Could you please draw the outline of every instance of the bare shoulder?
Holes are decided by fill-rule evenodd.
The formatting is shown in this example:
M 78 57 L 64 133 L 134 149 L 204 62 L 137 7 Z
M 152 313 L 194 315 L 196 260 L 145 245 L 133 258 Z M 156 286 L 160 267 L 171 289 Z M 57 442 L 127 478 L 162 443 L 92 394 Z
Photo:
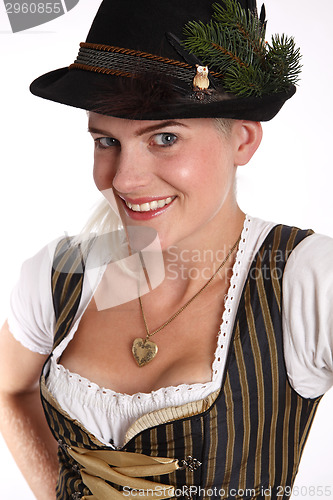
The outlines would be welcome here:
M 15 339 L 9 329 L 7 321 L 0 330 L 0 392 L 14 395 L 22 392 L 29 392 L 36 388 L 42 368 L 47 356 L 32 351 L 25 347 Z

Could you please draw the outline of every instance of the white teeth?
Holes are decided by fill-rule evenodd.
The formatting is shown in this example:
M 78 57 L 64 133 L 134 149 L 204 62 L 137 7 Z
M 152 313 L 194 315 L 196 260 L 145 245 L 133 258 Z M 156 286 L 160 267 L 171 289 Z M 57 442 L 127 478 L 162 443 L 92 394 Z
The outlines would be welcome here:
M 161 208 L 165 206 L 166 202 L 166 200 L 158 200 L 157 202 L 158 208 Z
M 140 205 L 136 204 L 133 204 L 125 200 L 125 205 L 126 203 L 127 207 L 134 211 L 139 212 L 147 212 L 152 210 L 156 210 L 158 208 L 162 208 L 166 205 L 170 204 L 173 199 L 175 198 L 171 197 L 169 197 L 165 199 L 155 200 L 149 203 L 144 203 Z
M 145 203 L 140 205 L 140 209 L 141 211 L 145 211 L 145 212 L 150 210 L 151 208 L 150 209 L 150 205 L 149 203 Z
M 156 201 L 154 201 L 150 203 L 150 209 L 152 210 L 156 210 L 154 209 L 158 208 L 158 202 Z

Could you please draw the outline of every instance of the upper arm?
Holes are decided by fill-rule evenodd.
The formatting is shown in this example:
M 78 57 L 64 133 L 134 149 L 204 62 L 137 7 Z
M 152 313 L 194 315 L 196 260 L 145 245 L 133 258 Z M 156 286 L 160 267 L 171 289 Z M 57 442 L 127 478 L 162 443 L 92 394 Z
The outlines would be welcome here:
M 8 312 L 8 323 L 10 331 L 16 340 L 31 351 L 41 354 L 47 355 L 52 351 L 55 320 L 53 305 L 51 285 L 51 274 L 54 250 L 57 240 L 41 250 L 31 258 L 25 261 L 22 265 L 19 279 L 11 294 L 10 305 Z
M 284 353 L 289 380 L 294 389 L 303 396 L 309 398 L 317 397 L 327 391 L 333 384 L 333 239 L 325 236 L 315 234 L 306 238 L 299 244 L 288 259 L 283 278 L 283 319 Z
M 36 389 L 43 365 L 47 358 L 47 355 L 43 355 L 32 351 L 25 347 L 13 337 L 6 322 L 3 326 L 0 332 L 0 393 L 5 394 L 13 395 L 26 392 Z

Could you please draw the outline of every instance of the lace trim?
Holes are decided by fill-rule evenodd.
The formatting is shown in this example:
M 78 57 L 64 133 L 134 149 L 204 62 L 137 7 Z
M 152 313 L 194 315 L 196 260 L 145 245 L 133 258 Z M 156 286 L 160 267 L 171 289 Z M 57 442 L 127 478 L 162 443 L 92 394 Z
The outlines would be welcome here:
M 247 238 L 249 231 L 251 219 L 248 215 L 246 215 L 235 261 L 228 291 L 225 297 L 225 306 L 217 342 L 217 346 L 212 367 L 212 382 L 216 382 L 218 380 L 220 385 L 223 373 L 222 368 L 224 365 L 225 358 L 228 352 L 228 348 L 231 340 L 231 327 L 233 326 L 232 317 L 236 305 L 235 296 L 239 286 L 240 272 L 242 266 L 246 248 Z
M 148 401 L 157 399 L 162 400 L 170 400 L 170 398 L 180 398 L 184 391 L 193 391 L 205 394 L 209 394 L 213 382 L 189 384 L 182 384 L 174 386 L 163 387 L 148 393 L 143 393 L 139 392 L 131 395 L 126 393 L 120 393 L 100 386 L 86 378 L 76 373 L 71 372 L 60 364 L 51 361 L 52 368 L 50 372 L 51 378 L 49 376 L 47 383 L 48 387 L 52 392 L 60 390 L 68 392 L 72 388 L 77 397 L 79 395 L 71 384 L 76 384 L 76 387 L 82 386 L 95 394 L 103 395 L 107 398 L 112 398 L 112 403 L 116 402 L 119 406 L 122 401 L 126 404 L 134 401 L 143 403 Z M 59 372 L 61 378 L 52 376 L 52 372 L 54 373 Z

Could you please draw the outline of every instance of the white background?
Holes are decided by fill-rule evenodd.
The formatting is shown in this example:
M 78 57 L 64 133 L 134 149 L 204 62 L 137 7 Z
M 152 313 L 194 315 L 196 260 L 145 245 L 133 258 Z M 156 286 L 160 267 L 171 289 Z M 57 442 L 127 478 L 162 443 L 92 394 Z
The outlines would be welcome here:
M 0 3 L 1 95 L 0 205 L 1 231 L 0 286 L 0 321 L 5 320 L 9 293 L 17 278 L 21 262 L 51 240 L 66 232 L 72 234 L 79 231 L 99 197 L 92 181 L 92 142 L 86 131 L 87 125 L 84 111 L 63 106 L 34 97 L 29 93 L 28 86 L 35 77 L 50 70 L 70 64 L 77 54 L 79 42 L 84 41 L 93 16 L 99 6 L 99 0 L 80 0 L 79 4 L 67 14 L 42 26 L 20 33 L 12 34 L 3 3 Z M 249 165 L 240 169 L 238 191 L 241 208 L 251 215 L 305 228 L 309 227 L 333 237 L 332 200 L 332 158 L 333 142 L 332 125 L 333 37 L 332 33 L 333 1 L 327 0 L 265 0 L 269 34 L 276 32 L 293 35 L 302 50 L 304 67 L 300 86 L 294 98 L 288 102 L 276 118 L 264 126 L 264 139 L 261 147 Z M 296 484 L 300 489 L 292 498 L 313 499 L 321 496 L 319 488 L 315 493 L 309 486 L 329 486 L 333 497 L 333 432 L 332 427 L 333 395 L 331 390 L 321 402 L 304 454 Z M 0 437 L 0 472 L 1 498 L 31 500 L 33 498 Z

